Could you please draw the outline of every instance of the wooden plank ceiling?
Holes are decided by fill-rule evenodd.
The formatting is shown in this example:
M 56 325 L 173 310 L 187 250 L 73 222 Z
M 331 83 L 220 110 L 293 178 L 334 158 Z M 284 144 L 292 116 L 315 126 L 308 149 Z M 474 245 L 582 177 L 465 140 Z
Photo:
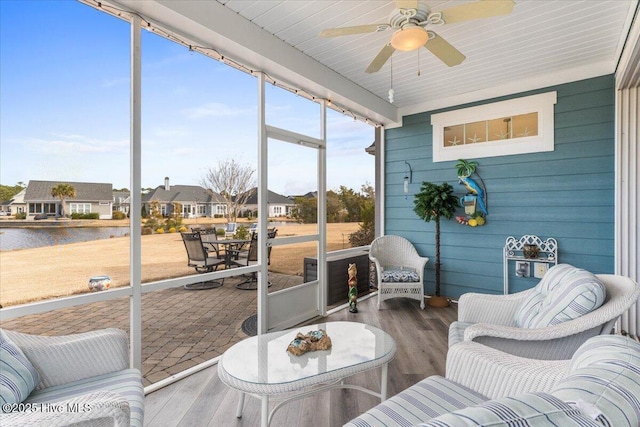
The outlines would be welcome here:
M 467 57 L 459 66 L 449 68 L 425 49 L 411 52 L 396 51 L 393 56 L 393 73 L 394 105 L 404 114 L 530 89 L 614 72 L 633 14 L 637 7 L 637 0 L 556 0 L 515 0 L 515 7 L 510 15 L 449 24 L 437 27 L 437 32 Z M 338 0 L 288 1 L 274 0 L 217 0 L 223 5 L 257 26 L 384 100 L 391 86 L 391 61 L 387 61 L 379 72 L 367 75 L 364 71 L 383 46 L 390 40 L 393 30 L 364 34 L 327 38 L 318 37 L 322 29 L 376 23 L 387 23 L 396 2 L 385 0 L 362 1 Z M 425 0 L 432 11 L 440 11 L 469 1 Z

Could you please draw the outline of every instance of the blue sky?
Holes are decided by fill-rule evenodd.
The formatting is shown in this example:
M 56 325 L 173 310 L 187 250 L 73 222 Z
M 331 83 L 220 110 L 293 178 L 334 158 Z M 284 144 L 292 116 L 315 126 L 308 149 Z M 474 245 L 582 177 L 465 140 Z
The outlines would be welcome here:
M 10 185 L 35 179 L 70 181 L 109 182 L 116 188 L 129 187 L 129 24 L 74 0 L 0 0 L 0 184 Z M 229 158 L 254 167 L 257 163 L 257 79 L 147 31 L 143 31 L 142 44 L 142 157 L 142 187 L 157 187 L 169 176 L 172 184 L 199 185 L 208 169 Z M 327 186 L 336 190 L 341 184 L 358 191 L 363 184 L 374 182 L 374 158 L 363 151 L 374 139 L 373 127 L 330 110 L 328 114 Z M 315 151 L 273 141 L 269 147 L 269 189 L 285 195 L 300 194 L 317 189 Z M 267 124 L 318 137 L 320 105 L 270 85 L 267 89 Z

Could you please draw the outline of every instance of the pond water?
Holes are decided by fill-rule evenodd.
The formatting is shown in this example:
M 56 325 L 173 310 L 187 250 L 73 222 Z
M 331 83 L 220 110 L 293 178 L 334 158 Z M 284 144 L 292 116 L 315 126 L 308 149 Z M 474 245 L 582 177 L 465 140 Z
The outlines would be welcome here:
M 51 246 L 79 242 L 111 238 L 129 235 L 129 227 L 111 227 L 89 228 L 61 227 L 46 227 L 42 228 L 0 228 L 0 251 Z
M 78 242 L 89 241 L 129 235 L 129 227 L 92 227 L 88 228 L 66 227 L 55 226 L 57 227 L 29 228 L 0 228 L 0 250 L 5 251 L 10 250 L 31 248 L 60 245 Z M 285 226 L 291 224 L 290 222 L 270 222 L 268 226 Z

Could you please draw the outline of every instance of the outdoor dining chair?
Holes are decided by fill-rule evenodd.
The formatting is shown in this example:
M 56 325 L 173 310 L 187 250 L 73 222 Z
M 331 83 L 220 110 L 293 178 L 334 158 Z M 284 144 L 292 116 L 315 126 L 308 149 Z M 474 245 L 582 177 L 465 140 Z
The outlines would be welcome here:
M 205 248 L 209 253 L 214 252 L 217 259 L 224 259 L 225 254 L 224 253 L 223 245 L 221 245 L 217 242 L 219 241 L 217 233 L 217 229 L 214 227 L 212 228 L 199 230 L 202 242 L 205 246 Z
M 221 259 L 214 255 L 215 251 L 211 253 L 206 250 L 200 232 L 183 232 L 181 234 L 188 256 L 188 266 L 193 268 L 199 273 L 205 273 L 215 271 L 219 266 L 224 264 L 225 260 Z M 222 286 L 224 279 L 220 280 L 213 280 L 184 285 L 184 289 L 193 290 L 211 289 Z
M 232 261 L 239 266 L 246 266 L 255 265 L 258 260 L 258 233 L 252 233 L 251 239 L 248 251 L 241 252 L 236 260 Z M 257 272 L 252 272 L 246 281 L 236 284 L 236 288 L 243 290 L 257 290 Z M 274 228 L 267 231 L 267 239 L 274 239 L 277 234 L 277 229 Z M 267 265 L 270 264 L 271 245 L 268 245 L 267 250 Z M 270 281 L 267 286 L 271 286 Z

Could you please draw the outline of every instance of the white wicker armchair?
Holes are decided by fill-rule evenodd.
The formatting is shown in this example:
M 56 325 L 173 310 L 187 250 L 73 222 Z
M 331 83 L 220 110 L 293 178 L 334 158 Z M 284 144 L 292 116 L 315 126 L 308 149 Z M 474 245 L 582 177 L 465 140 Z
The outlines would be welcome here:
M 567 375 L 570 364 L 570 359 L 560 360 L 545 360 L 531 359 L 513 355 L 472 341 L 465 341 L 448 349 L 446 363 L 446 378 L 456 382 L 493 399 L 535 391 L 540 392 L 548 392 L 563 378 Z
M 399 297 L 411 298 L 420 301 L 420 307 L 424 310 L 424 268 L 429 259 L 420 256 L 411 242 L 401 236 L 390 235 L 378 237 L 372 242 L 369 254 L 369 259 L 375 263 L 378 292 L 378 309 L 380 309 L 381 302 L 387 299 Z M 401 278 L 396 274 L 384 274 L 392 272 L 413 272 L 413 277 L 405 277 Z
M 632 280 L 620 275 L 596 275 L 606 286 L 606 299 L 600 307 L 576 319 L 551 326 L 538 328 L 521 328 L 516 326 L 514 315 L 520 305 L 534 289 L 508 295 L 494 295 L 474 293 L 467 293 L 460 297 L 458 307 L 458 321 L 451 324 L 449 331 L 449 348 L 462 341 L 474 341 L 510 354 L 535 359 L 558 360 L 571 358 L 576 349 L 589 338 L 598 335 L 610 333 L 617 319 L 636 302 L 640 294 L 640 287 Z
M 3 330 L 6 335 L 21 351 L 38 372 L 41 380 L 37 387 L 17 409 L 26 409 L 0 414 L 0 425 L 4 427 L 15 426 L 68 426 L 96 427 L 109 426 L 118 427 L 143 426 L 144 406 L 144 393 L 140 371 L 129 367 L 128 335 L 120 329 L 106 329 L 64 336 L 38 336 Z M 46 409 L 54 406 L 56 410 Z

